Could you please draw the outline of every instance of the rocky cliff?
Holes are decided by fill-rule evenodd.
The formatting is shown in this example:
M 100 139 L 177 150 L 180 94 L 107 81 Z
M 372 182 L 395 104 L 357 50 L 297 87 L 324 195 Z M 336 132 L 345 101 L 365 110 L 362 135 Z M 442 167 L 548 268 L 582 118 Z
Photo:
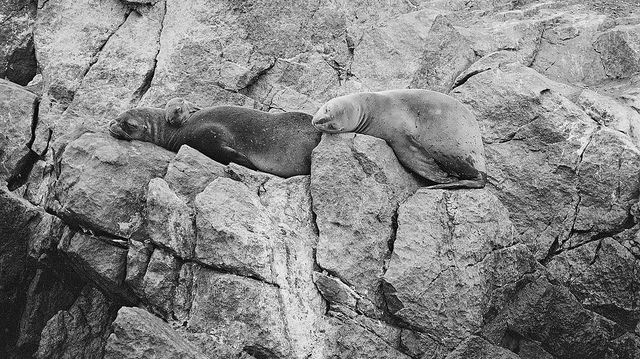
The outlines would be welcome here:
M 0 324 L 0 350 L 9 358 L 523 358 L 640 358 L 640 205 L 640 15 L 637 2 L 501 0 L 270 1 L 78 0 L 1 0 L 0 5 L 0 123 L 0 306 L 5 313 Z M 170 97 L 181 96 L 202 106 L 234 104 L 270 111 L 314 111 L 329 98 L 353 92 L 422 87 L 447 93 L 463 102 L 480 121 L 490 183 L 482 190 L 427 190 L 399 163 L 385 141 L 362 135 L 325 135 L 313 154 L 311 175 L 283 179 L 234 165 L 222 166 L 186 146 L 176 154 L 148 143 L 119 141 L 109 136 L 104 125 L 120 112 L 136 106 L 162 106 Z

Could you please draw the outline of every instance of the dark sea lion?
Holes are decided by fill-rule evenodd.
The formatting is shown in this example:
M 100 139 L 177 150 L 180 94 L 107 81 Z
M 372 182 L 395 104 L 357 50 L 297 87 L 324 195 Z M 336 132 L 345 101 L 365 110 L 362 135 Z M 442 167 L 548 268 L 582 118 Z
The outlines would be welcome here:
M 378 92 L 367 92 L 352 94 L 335 98 L 324 104 L 313 117 L 313 124 L 321 131 L 331 133 L 354 132 L 374 136 L 385 140 L 392 148 L 401 163 L 417 174 L 437 184 L 428 188 L 483 188 L 486 183 L 486 171 L 483 145 L 478 124 L 474 116 L 462 103 L 445 94 L 421 89 L 403 89 Z
M 311 115 L 299 112 L 290 112 L 274 114 L 247 108 L 234 106 L 208 107 L 194 113 L 188 121 L 178 127 L 169 125 L 165 120 L 165 110 L 157 108 L 140 107 L 125 111 L 109 124 L 109 130 L 112 136 L 125 140 L 138 140 L 150 142 L 175 152 L 185 143 L 218 162 L 225 164 L 232 162 L 251 168 L 283 177 L 310 174 L 311 152 L 320 141 L 321 133 L 311 125 Z
M 194 113 L 200 110 L 201 108 L 194 104 L 179 97 L 170 99 L 165 106 L 165 118 L 168 123 L 174 126 L 180 126 L 188 120 L 192 115 Z

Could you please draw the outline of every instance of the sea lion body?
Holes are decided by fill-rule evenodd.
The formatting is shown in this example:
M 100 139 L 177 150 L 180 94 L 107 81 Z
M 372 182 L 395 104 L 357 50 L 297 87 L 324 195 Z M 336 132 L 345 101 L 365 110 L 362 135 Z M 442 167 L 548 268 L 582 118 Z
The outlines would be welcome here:
M 335 98 L 323 105 L 314 116 L 312 122 L 321 131 L 331 133 L 353 132 L 365 134 L 384 139 L 392 148 L 401 163 L 417 174 L 437 184 L 429 187 L 434 188 L 482 188 L 486 183 L 486 171 L 483 145 L 478 123 L 472 113 L 460 102 L 445 94 L 421 89 L 403 89 L 378 92 L 367 92 L 352 94 Z
M 311 152 L 320 141 L 321 133 L 311 125 L 311 115 L 299 112 L 290 112 L 274 114 L 236 106 L 220 106 L 202 109 L 191 116 L 189 120 L 178 127 L 169 125 L 165 120 L 165 111 L 161 109 L 142 107 L 125 111 L 109 124 L 109 131 L 113 137 L 128 140 L 139 140 L 153 143 L 175 152 L 185 143 L 218 162 L 225 164 L 232 162 L 254 169 L 284 177 L 309 174 L 310 170 Z
M 169 100 L 165 106 L 165 120 L 170 124 L 174 126 L 180 126 L 188 120 L 193 114 L 201 109 L 201 108 L 194 104 L 182 98 L 176 97 Z

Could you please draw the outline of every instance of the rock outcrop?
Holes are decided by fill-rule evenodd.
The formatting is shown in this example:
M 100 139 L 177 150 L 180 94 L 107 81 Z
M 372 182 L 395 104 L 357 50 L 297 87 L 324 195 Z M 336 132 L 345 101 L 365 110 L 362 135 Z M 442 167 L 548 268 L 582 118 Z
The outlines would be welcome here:
M 310 2 L 263 2 L 143 0 L 5 1 L 0 15 L 0 109 L 0 304 L 7 314 L 0 325 L 0 350 L 8 358 L 401 358 L 597 358 L 616 359 L 640 357 L 639 301 L 640 211 L 640 12 L 631 1 L 460 1 Z M 136 106 L 160 106 L 176 95 L 203 106 L 231 104 L 271 111 L 313 111 L 333 96 L 392 88 L 424 88 L 448 93 L 469 108 L 479 120 L 486 152 L 488 183 L 485 189 L 431 190 L 398 162 L 392 150 L 383 140 L 359 134 L 325 135 L 313 153 L 311 174 L 284 179 L 233 164 L 223 165 L 184 145 L 176 154 L 149 143 L 118 141 L 104 127 L 118 113 Z

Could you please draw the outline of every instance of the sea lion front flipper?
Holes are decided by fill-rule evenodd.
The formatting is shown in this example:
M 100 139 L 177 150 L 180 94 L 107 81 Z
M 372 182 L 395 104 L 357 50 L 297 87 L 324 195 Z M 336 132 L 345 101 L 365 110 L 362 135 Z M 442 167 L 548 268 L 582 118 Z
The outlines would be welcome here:
M 257 167 L 253 164 L 249 158 L 240 152 L 230 147 L 222 145 L 220 149 L 225 158 L 229 160 L 229 162 L 233 162 L 256 171 Z
M 429 152 L 412 136 L 407 136 L 407 143 L 399 144 L 392 147 L 399 161 L 405 166 L 420 176 L 433 182 L 440 183 L 440 184 L 455 181 L 448 173 L 442 170 L 437 162 Z

